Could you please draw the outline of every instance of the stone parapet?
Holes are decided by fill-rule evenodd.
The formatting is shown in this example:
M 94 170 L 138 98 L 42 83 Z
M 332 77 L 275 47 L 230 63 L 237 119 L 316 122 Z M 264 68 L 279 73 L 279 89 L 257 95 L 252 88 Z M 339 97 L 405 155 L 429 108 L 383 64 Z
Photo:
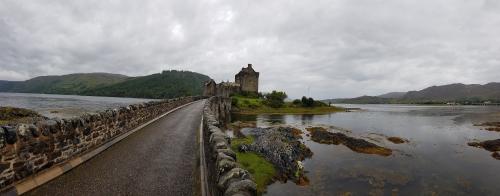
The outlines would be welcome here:
M 211 97 L 205 104 L 203 115 L 203 131 L 205 156 L 207 171 L 207 177 L 209 190 L 209 194 L 214 196 L 223 195 L 256 195 L 256 185 L 249 172 L 244 169 L 242 169 L 236 160 L 236 153 L 230 149 L 231 138 L 220 128 L 224 127 L 224 124 L 230 120 L 229 112 L 231 108 L 231 99 L 224 97 Z
M 201 99 L 201 97 L 184 97 L 173 99 L 136 104 L 105 111 L 94 114 L 87 114 L 82 116 L 69 119 L 53 119 L 38 121 L 32 124 L 17 124 L 9 126 L 2 126 L 0 130 L 0 190 L 4 191 L 20 182 L 24 179 L 35 175 L 40 172 L 64 165 L 69 161 L 87 153 L 97 148 L 147 122 L 152 120 L 173 109 L 191 102 Z

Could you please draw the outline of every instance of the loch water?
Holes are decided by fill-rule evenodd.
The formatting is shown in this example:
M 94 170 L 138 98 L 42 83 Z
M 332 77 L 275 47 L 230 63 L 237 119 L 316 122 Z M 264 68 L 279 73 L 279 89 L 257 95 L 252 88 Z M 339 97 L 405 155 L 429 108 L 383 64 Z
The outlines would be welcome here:
M 500 106 L 427 106 L 405 105 L 339 105 L 350 108 L 359 108 L 363 110 L 352 112 L 342 112 L 323 115 L 232 115 L 232 121 L 244 121 L 255 122 L 258 127 L 265 127 L 281 125 L 288 125 L 300 128 L 304 131 L 303 142 L 315 153 L 311 158 L 304 161 L 306 176 L 311 183 L 306 186 L 299 186 L 290 181 L 286 182 L 276 182 L 268 186 L 266 195 L 290 196 L 301 195 L 460 195 L 500 195 L 500 161 L 493 158 L 492 153 L 483 149 L 467 146 L 468 142 L 500 139 L 500 132 L 487 131 L 473 124 L 483 122 L 500 121 Z M 357 153 L 342 145 L 332 145 L 320 144 L 310 140 L 304 128 L 317 126 L 328 127 L 332 130 L 348 130 L 352 135 L 366 140 L 393 150 L 393 154 L 387 157 Z M 389 142 L 386 138 L 393 136 L 408 139 L 409 143 L 397 144 Z
M 29 109 L 35 111 L 42 115 L 49 117 L 69 118 L 81 115 L 85 113 L 93 113 L 107 109 L 110 109 L 125 106 L 132 104 L 150 101 L 150 99 L 124 98 L 110 97 L 85 96 L 71 95 L 40 94 L 22 93 L 8 93 L 0 92 L 0 106 L 5 106 Z

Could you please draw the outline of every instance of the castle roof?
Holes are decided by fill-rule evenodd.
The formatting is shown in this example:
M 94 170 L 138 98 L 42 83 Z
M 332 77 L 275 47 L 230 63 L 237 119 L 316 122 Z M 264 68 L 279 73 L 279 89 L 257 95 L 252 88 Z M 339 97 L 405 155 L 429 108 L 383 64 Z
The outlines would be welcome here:
M 242 70 L 237 74 L 235 75 L 237 76 L 249 74 L 253 74 L 251 75 L 257 74 L 258 76 L 259 72 L 257 72 L 252 68 L 252 64 L 248 64 L 247 68 L 242 68 Z
M 206 87 L 207 86 L 212 84 L 216 84 L 216 83 L 213 79 L 209 79 L 211 80 L 205 82 Z

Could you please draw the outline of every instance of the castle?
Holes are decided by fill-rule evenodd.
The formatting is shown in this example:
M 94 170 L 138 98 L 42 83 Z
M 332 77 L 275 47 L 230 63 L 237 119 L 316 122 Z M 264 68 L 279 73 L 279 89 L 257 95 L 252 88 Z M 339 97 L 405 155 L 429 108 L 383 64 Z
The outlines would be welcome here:
M 204 87 L 204 91 L 203 96 L 219 96 L 228 97 L 232 94 L 237 93 L 253 93 L 257 94 L 258 92 L 259 76 L 259 72 L 257 72 L 253 69 L 252 64 L 248 64 L 247 68 L 242 68 L 240 72 L 235 75 L 235 82 L 222 82 L 218 84 L 212 79 L 212 80 L 206 82 Z

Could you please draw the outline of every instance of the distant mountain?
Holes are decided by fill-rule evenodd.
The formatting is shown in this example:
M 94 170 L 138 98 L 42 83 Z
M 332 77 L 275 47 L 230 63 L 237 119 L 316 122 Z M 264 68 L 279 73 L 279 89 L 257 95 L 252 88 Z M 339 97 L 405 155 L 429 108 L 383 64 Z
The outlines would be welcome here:
M 174 70 L 170 71 L 163 71 L 162 73 L 132 78 L 120 83 L 89 90 L 83 93 L 85 95 L 110 96 L 123 97 L 150 98 L 170 98 L 184 96 L 201 95 L 203 91 L 203 86 L 204 82 L 210 80 L 208 76 L 194 72 L 184 71 L 177 71 Z
M 377 96 L 377 97 L 384 98 L 401 98 L 407 94 L 407 92 L 390 92 L 392 93 L 388 93 Z
M 134 77 L 129 77 L 124 75 L 104 73 L 97 73 L 73 74 L 57 76 L 43 76 L 24 81 L 0 81 L 0 92 L 42 93 L 51 94 L 68 94 L 98 96 L 126 97 L 149 98 L 168 98 L 193 95 L 201 95 L 203 90 L 203 83 L 210 79 L 208 76 L 193 72 L 185 71 L 165 71 L 161 73 L 146 76 Z
M 418 91 L 411 91 L 406 94 L 402 99 L 413 100 L 425 100 L 448 101 L 458 101 L 464 99 L 492 100 L 496 100 L 500 99 L 500 83 L 489 83 L 484 85 L 474 84 L 467 85 L 458 83 L 456 84 L 452 84 L 440 86 L 434 86 Z
M 338 103 L 370 104 L 399 103 L 431 104 L 439 104 L 453 102 L 464 104 L 476 104 L 486 102 L 500 103 L 500 83 L 489 83 L 484 85 L 476 84 L 469 84 L 469 85 L 457 83 L 458 84 L 453 84 L 429 87 L 419 91 L 410 91 L 406 93 L 398 92 L 385 94 L 378 96 L 364 96 L 355 98 L 343 99 L 336 99 L 324 100 L 329 102 Z
M 121 82 L 126 81 L 129 77 L 124 75 L 104 73 L 76 73 L 78 74 L 73 74 L 57 76 L 43 76 L 37 77 L 24 81 L 6 81 L 0 82 L 0 91 L 5 92 L 39 93 L 54 94 L 80 94 L 88 90 Z
M 360 97 L 353 98 L 337 99 L 328 99 L 323 101 L 323 102 L 340 103 L 360 104 L 383 104 L 390 103 L 391 98 L 383 98 L 375 96 L 362 96 Z
M 18 81 L 10 81 L 0 80 L 0 92 L 5 91 L 6 91 L 12 87 L 10 86 L 12 86 L 16 83 L 18 83 Z

